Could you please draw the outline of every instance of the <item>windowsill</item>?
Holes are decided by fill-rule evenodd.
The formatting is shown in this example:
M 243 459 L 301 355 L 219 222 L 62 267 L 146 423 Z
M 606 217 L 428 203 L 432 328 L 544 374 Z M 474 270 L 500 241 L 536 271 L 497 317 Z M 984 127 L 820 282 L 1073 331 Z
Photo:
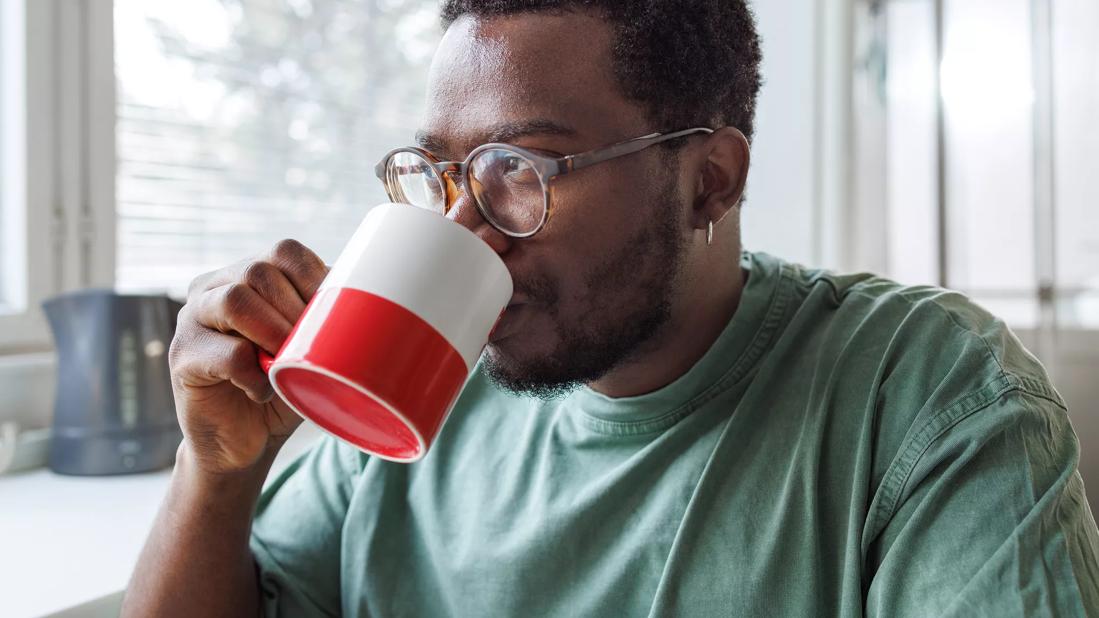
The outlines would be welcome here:
M 171 473 L 170 469 L 144 474 L 101 477 L 78 477 L 57 475 L 46 469 L 0 477 L 0 602 L 5 618 L 28 618 L 48 615 L 120 593 L 125 588 L 167 488 Z M 313 444 L 321 434 L 320 430 L 307 423 L 302 425 L 281 451 L 274 462 L 270 478 Z

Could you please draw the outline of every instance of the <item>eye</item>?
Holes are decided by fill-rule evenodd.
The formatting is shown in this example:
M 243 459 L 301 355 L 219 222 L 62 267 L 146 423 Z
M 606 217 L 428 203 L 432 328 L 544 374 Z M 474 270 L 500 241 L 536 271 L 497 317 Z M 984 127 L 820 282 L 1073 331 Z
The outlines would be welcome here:
M 444 197 L 444 192 L 439 183 L 424 176 L 424 183 L 429 194 L 433 197 L 438 199 Z
M 524 183 L 537 182 L 537 175 L 531 163 L 519 157 L 508 157 L 502 161 L 502 167 L 501 172 L 509 181 L 517 183 Z

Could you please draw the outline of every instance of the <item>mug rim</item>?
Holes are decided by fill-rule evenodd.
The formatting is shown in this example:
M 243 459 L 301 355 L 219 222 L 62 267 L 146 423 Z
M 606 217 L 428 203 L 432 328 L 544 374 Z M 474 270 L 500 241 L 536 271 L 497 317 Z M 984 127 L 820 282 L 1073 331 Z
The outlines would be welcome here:
M 277 394 L 287 406 L 303 419 L 309 421 L 326 434 L 371 456 L 398 463 L 410 463 L 418 461 L 426 455 L 427 445 L 422 435 L 413 423 L 387 401 L 364 386 L 332 370 L 305 359 L 293 359 L 289 360 L 274 360 L 268 373 L 268 378 Z M 382 406 L 405 426 L 417 440 L 418 452 L 415 456 L 408 458 L 395 457 L 365 449 L 354 442 L 331 431 L 320 422 L 306 414 L 288 398 L 280 387 L 276 378 L 281 369 L 300 369 L 314 372 L 339 382 L 357 391 Z

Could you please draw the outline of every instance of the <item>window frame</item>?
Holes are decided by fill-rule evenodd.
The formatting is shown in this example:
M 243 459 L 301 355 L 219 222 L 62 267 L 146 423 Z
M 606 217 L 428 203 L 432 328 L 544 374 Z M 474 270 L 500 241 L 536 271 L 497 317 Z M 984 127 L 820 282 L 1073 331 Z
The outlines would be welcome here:
M 9 93 L 2 114 L 4 141 L 2 214 L 5 218 L 3 260 L 16 262 L 16 274 L 7 288 L 22 310 L 0 314 L 0 355 L 45 351 L 52 347 L 48 326 L 39 304 L 56 293 L 87 287 L 110 287 L 114 285 L 115 167 L 113 48 L 113 1 L 107 0 L 68 2 L 61 0 L 0 0 L 0 25 L 4 35 L 5 91 Z

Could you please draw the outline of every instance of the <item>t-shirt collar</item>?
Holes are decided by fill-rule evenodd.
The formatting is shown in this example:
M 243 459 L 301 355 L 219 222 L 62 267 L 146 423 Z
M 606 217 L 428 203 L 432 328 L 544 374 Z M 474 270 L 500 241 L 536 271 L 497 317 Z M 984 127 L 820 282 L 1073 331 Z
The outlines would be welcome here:
M 748 279 L 734 315 L 708 350 L 687 372 L 666 386 L 642 395 L 616 398 L 605 396 L 584 385 L 569 395 L 563 406 L 602 430 L 618 428 L 630 434 L 650 426 L 656 430 L 667 422 L 673 423 L 721 391 L 744 378 L 765 350 L 781 313 L 779 286 L 782 264 L 777 258 L 763 253 L 743 252 L 739 265 L 748 272 Z

